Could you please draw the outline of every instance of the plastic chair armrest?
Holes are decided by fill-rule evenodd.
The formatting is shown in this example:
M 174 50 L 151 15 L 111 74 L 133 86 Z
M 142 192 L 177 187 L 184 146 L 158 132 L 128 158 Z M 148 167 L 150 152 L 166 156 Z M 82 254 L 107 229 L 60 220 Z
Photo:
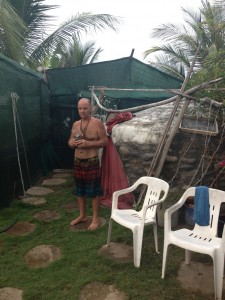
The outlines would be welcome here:
M 119 190 L 120 191 L 116 191 L 113 193 L 112 204 L 112 210 L 113 210 L 117 209 L 118 205 L 118 200 L 119 196 L 129 193 L 135 190 L 140 183 L 135 182 L 132 186 L 125 189 Z
M 183 206 L 185 202 L 189 196 L 193 196 L 194 194 L 194 190 L 196 189 L 192 187 L 187 190 L 186 191 L 182 196 L 179 201 L 175 203 L 175 204 L 168 208 L 167 209 L 165 213 L 167 215 L 168 215 L 170 218 L 173 212 L 174 212 Z
M 171 216 L 172 214 L 173 213 L 179 209 L 180 208 L 181 208 L 184 203 L 182 202 L 184 201 L 180 201 L 176 203 L 171 206 L 172 207 L 167 208 L 165 212 L 166 212 L 168 216 Z
M 185 202 L 187 198 L 186 197 L 186 192 L 180 199 L 179 201 L 170 207 L 166 209 L 165 213 L 164 214 L 164 226 L 165 232 L 171 231 L 171 218 L 172 214 L 180 208 L 182 207 Z
M 167 197 L 167 193 L 165 194 L 164 194 L 162 198 L 156 202 L 148 205 L 144 206 L 143 211 L 142 222 L 144 223 L 146 217 L 147 209 L 154 206 L 158 205 L 165 201 L 166 197 Z

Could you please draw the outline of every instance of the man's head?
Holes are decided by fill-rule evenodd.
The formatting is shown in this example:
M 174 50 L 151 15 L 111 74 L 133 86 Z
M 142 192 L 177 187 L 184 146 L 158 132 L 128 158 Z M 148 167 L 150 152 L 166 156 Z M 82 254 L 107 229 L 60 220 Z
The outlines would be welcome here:
M 91 103 L 89 99 L 87 98 L 81 98 L 78 102 L 78 110 L 80 117 L 86 119 L 84 118 L 89 118 L 91 114 Z

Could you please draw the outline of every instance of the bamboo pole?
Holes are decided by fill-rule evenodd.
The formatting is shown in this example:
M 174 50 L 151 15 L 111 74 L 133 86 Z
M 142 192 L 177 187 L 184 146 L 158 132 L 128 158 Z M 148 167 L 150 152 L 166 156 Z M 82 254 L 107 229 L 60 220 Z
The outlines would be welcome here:
M 161 139 L 158 145 L 154 156 L 151 163 L 149 170 L 147 174 L 148 176 L 152 176 L 157 162 L 159 161 L 159 165 L 156 170 L 154 177 L 159 177 L 163 166 L 170 146 L 175 134 L 170 134 L 170 140 L 167 139 L 166 145 L 164 146 L 168 133 L 173 121 L 181 100 L 182 98 L 182 93 L 184 93 L 185 89 L 194 67 L 197 55 L 200 49 L 200 45 L 199 45 L 196 52 L 190 68 L 181 88 L 180 95 L 177 96 L 176 101 L 174 107 L 172 111 L 166 127 Z M 146 188 L 144 187 L 141 191 L 138 200 L 137 204 L 138 206 L 141 201 Z M 188 104 L 184 106 L 186 107 L 188 106 L 191 100 L 189 99 L 184 102 Z M 178 119 L 180 120 L 181 122 L 182 117 Z M 159 160 L 160 157 L 160 162 Z
M 197 49 L 193 60 L 189 70 L 182 85 L 180 93 L 181 95 L 178 95 L 176 100 L 175 105 L 173 109 L 169 119 L 167 125 L 160 142 L 158 145 L 155 156 L 154 157 L 151 164 L 148 174 L 148 176 L 151 176 L 154 170 L 156 164 L 158 160 L 162 150 L 163 146 L 164 143 L 168 134 L 168 133 L 173 121 L 178 108 L 182 97 L 181 98 L 182 93 L 184 93 L 186 86 L 189 80 L 194 67 L 197 56 L 198 53 L 200 49 L 200 44 Z M 160 166 L 162 163 L 162 159 L 163 161 L 163 165 L 168 151 L 164 150 L 166 149 L 164 148 L 163 154 L 160 161 Z M 160 175 L 160 172 L 154 174 L 156 178 L 157 177 Z M 190 102 L 190 100 L 185 100 L 185 102 L 188 101 L 188 105 Z M 159 168 L 156 169 L 159 170 Z M 166 151 L 166 155 L 165 153 Z
M 139 106 L 127 109 L 119 110 L 114 110 L 108 109 L 102 106 L 93 90 L 93 98 L 95 99 L 98 106 L 105 111 L 109 113 L 122 112 L 135 112 L 146 109 L 167 104 L 176 101 L 174 108 L 172 112 L 161 140 L 157 147 L 156 152 L 151 164 L 150 168 L 148 172 L 148 176 L 152 175 L 154 168 L 160 156 L 162 149 L 163 150 L 160 161 L 154 175 L 155 177 L 159 177 L 165 161 L 169 148 L 182 120 L 184 113 L 190 103 L 191 99 L 195 99 L 192 97 L 190 95 L 200 90 L 205 89 L 209 87 L 209 85 L 217 83 L 223 79 L 219 78 L 208 82 L 205 82 L 186 91 L 184 91 L 193 70 L 195 62 L 200 45 L 197 50 L 186 78 L 183 83 L 180 91 L 174 90 L 170 90 L 171 93 L 177 94 L 177 96 L 169 98 L 169 99 L 155 103 Z M 169 137 L 166 142 L 165 146 L 163 147 L 165 141 L 167 136 L 176 112 L 179 106 L 180 102 L 183 97 L 186 98 L 185 102 L 180 112 Z M 142 189 L 138 199 L 137 206 L 141 200 L 144 193 L 145 189 Z M 136 89 L 131 89 L 134 91 Z
M 158 102 L 147 104 L 130 108 L 120 110 L 110 109 L 109 109 L 105 107 L 100 103 L 98 98 L 94 92 L 93 90 L 93 97 L 95 100 L 97 105 L 103 110 L 109 113 L 124 112 L 136 112 L 147 109 L 163 105 L 171 103 L 177 100 L 177 96 L 174 96 L 168 99 Z M 222 80 L 222 78 L 217 78 L 217 79 L 207 82 L 205 82 L 201 84 L 191 88 L 185 91 L 185 93 L 178 93 L 184 97 L 186 97 L 186 95 L 191 95 L 197 92 L 198 91 L 205 89 L 207 89 L 210 85 L 215 84 Z

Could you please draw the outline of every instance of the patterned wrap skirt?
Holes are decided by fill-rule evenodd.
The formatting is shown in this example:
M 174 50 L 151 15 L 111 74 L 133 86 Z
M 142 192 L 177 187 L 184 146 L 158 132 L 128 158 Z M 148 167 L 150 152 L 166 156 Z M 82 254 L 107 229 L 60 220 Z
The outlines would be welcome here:
M 97 156 L 95 157 L 85 159 L 75 158 L 74 159 L 74 171 L 75 187 L 74 194 L 81 197 L 87 196 L 88 197 L 94 198 L 94 197 L 102 195 L 102 193 L 100 185 L 101 180 L 100 177 L 100 168 L 99 157 Z

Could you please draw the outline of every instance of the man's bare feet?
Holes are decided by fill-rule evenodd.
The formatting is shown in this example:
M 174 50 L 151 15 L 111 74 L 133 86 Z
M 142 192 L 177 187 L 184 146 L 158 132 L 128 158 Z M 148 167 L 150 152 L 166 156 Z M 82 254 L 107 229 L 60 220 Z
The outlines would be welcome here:
M 100 225 L 100 221 L 99 220 L 97 221 L 91 221 L 93 222 L 89 225 L 88 230 L 92 231 L 96 230 L 99 226 Z
M 87 222 L 87 218 L 86 217 L 82 217 L 80 216 L 70 222 L 70 226 L 74 226 L 78 224 L 79 223 L 83 222 Z

